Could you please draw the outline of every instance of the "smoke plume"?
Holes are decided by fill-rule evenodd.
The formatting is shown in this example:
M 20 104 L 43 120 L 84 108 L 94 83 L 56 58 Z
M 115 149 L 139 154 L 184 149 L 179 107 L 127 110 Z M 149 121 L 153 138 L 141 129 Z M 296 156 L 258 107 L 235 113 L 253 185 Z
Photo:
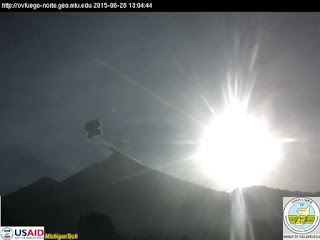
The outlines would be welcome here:
M 103 134 L 103 129 L 101 121 L 97 118 L 98 119 L 88 121 L 85 125 L 86 140 L 89 142 L 93 143 L 101 150 L 105 153 L 107 154 L 111 152 L 114 153 L 119 152 L 118 150 L 113 144 L 104 142 L 103 140 L 98 137 L 101 137 Z

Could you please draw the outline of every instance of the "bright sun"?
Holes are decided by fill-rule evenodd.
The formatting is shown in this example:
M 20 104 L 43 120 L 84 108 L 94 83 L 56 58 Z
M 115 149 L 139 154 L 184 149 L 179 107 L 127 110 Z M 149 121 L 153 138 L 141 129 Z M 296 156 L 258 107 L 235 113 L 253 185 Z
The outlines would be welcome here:
M 247 103 L 236 100 L 232 100 L 220 115 L 215 116 L 211 123 L 204 129 L 202 138 L 200 144 L 200 148 L 197 157 L 200 161 L 202 167 L 217 183 L 232 189 L 238 187 L 244 187 L 256 184 L 264 175 L 270 171 L 275 164 L 282 156 L 281 145 L 281 141 L 273 135 L 266 122 L 256 116 L 252 115 L 247 112 Z

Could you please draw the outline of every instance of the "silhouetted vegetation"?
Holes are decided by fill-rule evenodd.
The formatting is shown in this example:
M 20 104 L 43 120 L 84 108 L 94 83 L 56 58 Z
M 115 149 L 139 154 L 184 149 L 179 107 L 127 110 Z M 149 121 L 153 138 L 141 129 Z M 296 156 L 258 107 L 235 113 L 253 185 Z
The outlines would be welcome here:
M 111 220 L 109 217 L 103 214 L 99 213 L 92 213 L 90 214 L 85 216 L 81 216 L 78 223 L 78 228 L 79 238 L 82 240 L 82 239 L 99 240 L 117 240 L 120 238 L 119 237 L 115 230 Z

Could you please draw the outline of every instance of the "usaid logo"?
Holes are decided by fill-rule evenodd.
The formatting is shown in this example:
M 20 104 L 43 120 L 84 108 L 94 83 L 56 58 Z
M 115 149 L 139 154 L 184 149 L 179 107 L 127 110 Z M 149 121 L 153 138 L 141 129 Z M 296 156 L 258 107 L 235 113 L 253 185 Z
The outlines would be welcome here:
M 29 240 L 36 239 L 38 240 L 45 239 L 44 236 L 45 236 L 44 227 L 2 227 L 1 230 L 1 239 L 0 240 L 19 240 L 27 239 Z
M 8 240 L 12 239 L 13 235 L 13 232 L 11 228 L 3 228 L 1 231 L 1 235 L 2 239 Z

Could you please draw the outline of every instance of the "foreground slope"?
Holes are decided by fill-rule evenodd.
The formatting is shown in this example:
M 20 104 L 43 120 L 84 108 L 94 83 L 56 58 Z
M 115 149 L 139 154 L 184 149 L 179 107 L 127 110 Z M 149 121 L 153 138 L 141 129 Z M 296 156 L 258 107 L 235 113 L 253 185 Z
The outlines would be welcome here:
M 177 179 L 144 166 L 128 156 L 120 153 L 115 153 L 108 158 L 85 169 L 61 182 L 48 178 L 43 178 L 25 188 L 4 197 L 2 207 L 2 219 L 3 225 L 11 226 L 18 225 L 44 225 L 47 232 L 77 232 L 77 224 L 81 216 L 95 212 L 107 215 L 111 218 L 116 230 L 122 238 L 135 239 L 230 239 L 231 223 L 238 221 L 237 214 L 230 215 L 233 204 L 237 199 L 236 191 L 230 194 L 216 191 Z M 282 197 L 319 196 L 319 193 L 292 192 L 264 187 L 251 187 L 242 190 L 242 192 L 250 224 L 253 228 L 255 240 L 282 239 Z M 250 240 L 248 235 L 246 239 Z
M 119 153 L 115 153 L 104 161 L 96 164 L 55 185 L 50 192 L 41 193 L 32 185 L 27 188 L 31 189 L 26 202 L 18 199 L 24 199 L 25 189 L 6 196 L 3 200 L 4 215 L 3 219 L 4 225 L 45 225 L 47 232 L 66 232 L 77 231 L 76 226 L 80 216 L 92 212 L 99 212 L 110 216 L 117 230 L 121 236 L 130 237 L 161 235 L 175 239 L 185 236 L 192 236 L 199 239 L 204 239 L 219 235 L 219 239 L 228 239 L 229 207 L 229 194 L 222 192 L 214 191 L 191 183 L 185 182 L 146 167 L 137 162 L 126 155 Z

